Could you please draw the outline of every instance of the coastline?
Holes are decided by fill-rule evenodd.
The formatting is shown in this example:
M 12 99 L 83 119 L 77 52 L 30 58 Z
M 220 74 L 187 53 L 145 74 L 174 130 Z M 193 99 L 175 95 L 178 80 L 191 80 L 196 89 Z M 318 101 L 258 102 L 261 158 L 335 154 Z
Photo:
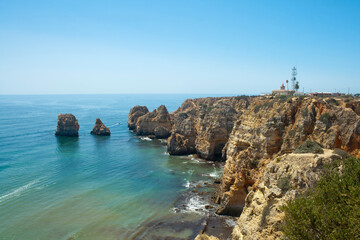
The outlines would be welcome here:
M 340 148 L 356 156 L 360 156 L 360 146 L 356 145 L 356 139 L 360 138 L 360 100 L 355 98 L 323 98 L 313 97 L 261 96 L 255 97 L 240 96 L 236 97 L 227 97 L 188 99 L 174 112 L 168 113 L 165 106 L 163 105 L 151 112 L 144 106 L 136 106 L 130 110 L 128 125 L 137 135 L 152 139 L 161 138 L 163 142 L 167 142 L 167 152 L 171 155 L 181 155 L 196 154 L 199 158 L 214 162 L 220 161 L 225 163 L 223 175 L 212 197 L 213 203 L 212 207 L 201 206 L 204 211 L 211 209 L 200 233 L 202 237 L 207 235 L 223 239 L 234 237 L 234 230 L 239 225 L 226 223 L 231 217 L 236 220 L 240 216 L 245 206 L 245 199 L 249 193 L 256 189 L 269 162 L 284 155 L 292 152 L 307 139 L 315 139 L 329 149 Z

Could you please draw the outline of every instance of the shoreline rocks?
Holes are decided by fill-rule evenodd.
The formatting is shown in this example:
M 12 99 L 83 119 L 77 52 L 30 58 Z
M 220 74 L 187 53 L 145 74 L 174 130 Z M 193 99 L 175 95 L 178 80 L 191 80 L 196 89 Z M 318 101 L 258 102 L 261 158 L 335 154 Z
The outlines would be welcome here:
M 102 121 L 101 122 L 100 118 L 97 118 L 95 122 L 95 124 L 92 131 L 91 130 L 91 134 L 101 136 L 110 136 L 111 132 L 110 134 L 110 129 L 104 125 Z
M 146 106 L 142 106 L 136 105 L 130 111 L 128 117 L 128 126 L 130 130 L 136 130 L 136 126 L 138 118 L 150 112 Z
M 134 130 L 137 135 L 142 136 L 155 136 L 155 138 L 160 139 L 169 138 L 171 129 L 172 128 L 171 117 L 165 106 L 161 105 L 156 109 L 152 112 L 148 111 L 147 107 L 143 106 L 136 106 L 131 109 L 129 114 L 128 121 L 128 126 L 130 130 Z
M 221 160 L 226 160 L 222 178 L 214 197 L 215 202 L 220 205 L 217 213 L 241 218 L 251 202 L 257 200 L 251 196 L 260 193 L 264 188 L 260 184 L 263 177 L 269 169 L 268 163 L 281 161 L 283 155 L 291 153 L 307 140 L 319 142 L 325 149 L 341 149 L 355 156 L 360 158 L 360 101 L 356 99 L 340 98 L 333 99 L 329 98 L 273 96 L 243 97 L 244 96 L 234 97 L 187 99 L 177 110 L 170 114 L 171 120 L 171 126 L 170 135 L 167 140 L 167 149 L 170 155 L 181 155 L 196 154 L 201 158 L 214 161 Z M 143 124 L 149 122 L 144 120 L 148 118 L 155 120 L 150 113 L 144 113 L 128 128 L 144 129 Z M 253 230 L 239 229 L 237 233 L 233 233 L 233 239 L 243 239 Z M 289 165 L 297 165 L 291 161 L 302 161 L 303 156 L 291 155 L 291 158 L 285 158 Z M 270 226 L 264 236 L 269 237 L 275 230 Z M 274 187 L 274 196 L 280 196 L 281 191 Z M 318 158 L 314 155 L 309 161 L 313 163 Z M 269 219 L 268 224 L 277 224 L 275 220 Z M 135 114 L 132 110 L 129 115 L 129 119 Z M 303 184 L 307 185 L 309 179 L 304 179 Z M 301 167 L 300 176 L 302 171 L 309 171 Z M 140 131 L 141 134 L 150 134 L 144 131 Z M 293 177 L 291 183 L 299 177 Z M 265 205 L 264 212 L 269 210 Z M 156 126 L 157 122 L 150 122 Z M 143 122 L 138 120 L 144 118 Z M 247 218 L 251 218 L 250 214 Z
M 57 120 L 57 128 L 55 134 L 57 136 L 61 136 L 78 137 L 78 132 L 80 125 L 79 127 L 78 121 L 74 115 L 70 114 L 59 114 Z

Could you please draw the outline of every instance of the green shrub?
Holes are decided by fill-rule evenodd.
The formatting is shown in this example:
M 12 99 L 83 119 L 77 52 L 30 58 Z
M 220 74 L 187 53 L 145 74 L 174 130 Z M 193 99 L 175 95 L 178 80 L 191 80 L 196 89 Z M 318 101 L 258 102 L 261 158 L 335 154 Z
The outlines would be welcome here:
M 207 110 L 207 112 L 211 112 L 215 107 L 214 106 L 210 106 Z
M 340 159 L 345 159 L 351 156 L 350 155 L 350 154 L 343 150 L 338 148 L 337 148 L 335 149 L 334 149 L 333 153 L 334 153 L 340 156 L 342 158 Z
M 342 162 L 338 161 L 325 168 L 323 173 L 316 187 L 307 191 L 307 192 L 298 198 L 287 203 L 282 209 L 285 214 L 281 228 L 287 240 L 308 240 L 312 239 L 327 240 L 327 239 L 336 240 L 360 239 L 360 159 L 352 158 L 348 158 Z
M 245 95 L 238 95 L 240 96 L 236 96 L 235 99 L 238 100 L 248 100 L 249 96 Z
M 302 110 L 302 114 L 303 118 L 307 117 L 308 116 L 308 112 L 309 112 L 307 107 Z
M 280 100 L 281 103 L 287 102 L 286 101 L 291 99 L 293 96 L 287 95 L 279 95 L 275 97 L 275 99 Z
M 329 125 L 331 122 L 331 118 L 329 113 L 325 113 L 321 115 L 319 119 L 320 121 L 327 125 Z
M 307 140 L 307 141 L 300 145 L 294 152 L 295 153 L 313 153 L 320 154 L 324 153 L 322 145 L 315 141 L 313 141 Z
M 280 178 L 278 181 L 278 186 L 282 191 L 286 191 L 290 189 L 291 186 L 290 181 L 290 179 L 291 181 L 290 176 L 285 176 L 287 177 Z
M 334 105 L 339 106 L 339 105 L 338 101 L 332 98 L 328 99 L 327 101 L 330 105 Z
M 260 109 L 262 106 L 263 105 L 257 105 L 256 107 L 255 105 L 254 112 L 257 113 L 258 113 Z

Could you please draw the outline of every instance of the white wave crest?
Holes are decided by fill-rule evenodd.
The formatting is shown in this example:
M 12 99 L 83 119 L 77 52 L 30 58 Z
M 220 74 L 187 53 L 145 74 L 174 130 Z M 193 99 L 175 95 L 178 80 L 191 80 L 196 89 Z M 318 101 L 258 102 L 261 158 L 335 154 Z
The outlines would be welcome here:
M 1 202 L 12 197 L 15 197 L 20 195 L 25 191 L 35 184 L 39 182 L 40 179 L 36 179 L 14 190 L 9 193 L 6 194 L 2 196 L 0 196 L 0 202 Z
M 140 137 L 141 140 L 151 141 L 153 140 L 148 137 Z
M 208 212 L 205 207 L 208 203 L 201 198 L 202 197 L 196 196 L 192 196 L 186 204 L 185 207 L 184 212 L 190 212 L 203 213 Z
M 191 185 L 190 181 L 188 181 L 182 185 L 185 186 L 183 187 L 189 188 Z

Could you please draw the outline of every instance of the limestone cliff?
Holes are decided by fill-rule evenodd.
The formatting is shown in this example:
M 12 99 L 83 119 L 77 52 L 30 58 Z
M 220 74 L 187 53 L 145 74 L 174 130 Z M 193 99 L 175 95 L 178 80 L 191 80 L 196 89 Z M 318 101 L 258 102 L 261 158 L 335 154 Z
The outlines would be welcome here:
M 154 136 L 159 139 L 163 138 L 167 138 L 170 134 L 171 128 L 171 118 L 165 106 L 162 105 L 152 112 L 148 112 L 147 108 L 143 107 L 137 106 L 132 109 L 129 114 L 129 128 L 134 130 L 137 135 Z
M 55 134 L 55 135 L 60 136 L 64 136 L 77 137 L 78 135 L 79 126 L 78 121 L 74 115 L 70 114 L 59 114 L 57 120 L 57 128 Z
M 256 188 L 252 189 L 247 195 L 243 211 L 233 232 L 233 239 L 249 240 L 264 239 L 282 239 L 282 233 L 280 227 L 284 214 L 281 210 L 281 206 L 290 200 L 302 193 L 307 189 L 312 186 L 319 180 L 323 165 L 331 162 L 337 158 L 341 158 L 341 156 L 334 154 L 332 150 L 325 150 L 323 154 L 314 154 L 310 153 L 304 154 L 287 154 L 274 159 L 264 168 L 262 176 Z
M 178 155 L 197 154 L 202 158 L 210 160 L 225 160 L 225 156 L 222 155 L 222 151 L 233 128 L 234 123 L 242 113 L 243 109 L 247 109 L 252 99 L 248 97 L 223 97 L 221 98 L 209 98 L 189 99 L 184 102 L 181 107 L 170 115 L 166 110 L 165 106 L 161 106 L 156 110 L 150 113 L 146 107 L 136 106 L 130 110 L 128 123 L 129 129 L 133 130 L 139 135 L 152 135 L 158 138 L 168 138 L 167 150 L 172 155 Z
M 137 125 L 136 126 L 138 118 L 150 112 L 146 106 L 141 106 L 137 105 L 131 109 L 128 115 L 128 126 L 130 130 L 135 130 Z
M 222 204 L 217 213 L 235 216 L 239 216 L 245 204 L 245 198 L 248 193 L 248 189 L 261 177 L 263 169 L 269 160 L 280 154 L 291 152 L 307 139 L 319 141 L 325 148 L 340 148 L 356 156 L 360 156 L 360 117 L 354 110 L 345 107 L 345 103 L 341 100 L 329 99 L 299 98 L 264 98 L 258 97 L 243 113 L 237 120 L 224 150 L 227 158 L 220 188 L 216 196 L 217 202 Z
M 301 144 L 307 140 L 313 140 L 318 142 L 328 149 L 340 148 L 355 156 L 360 157 L 360 99 L 345 98 L 279 97 L 263 97 L 235 97 L 188 99 L 174 112 L 168 117 L 171 127 L 169 134 L 167 145 L 168 152 L 173 155 L 192 154 L 196 153 L 199 157 L 210 160 L 226 160 L 220 187 L 213 197 L 220 206 L 216 213 L 240 217 L 239 227 L 234 232 L 234 239 L 244 239 L 255 231 L 259 231 L 259 236 L 252 239 L 270 239 L 279 236 L 276 225 L 280 217 L 277 202 L 292 198 L 301 190 L 311 185 L 318 175 L 318 171 L 324 160 L 333 158 L 328 150 L 324 156 L 317 157 L 313 155 L 299 157 L 295 154 L 290 154 Z M 140 111 L 138 106 L 136 111 L 132 109 L 129 115 L 129 129 L 135 129 L 137 134 L 154 134 L 154 128 L 163 123 L 157 119 L 157 112 L 148 113 L 143 106 Z M 284 191 L 274 187 L 283 176 L 285 171 L 290 177 L 290 185 L 298 191 Z M 274 159 L 285 154 L 283 160 L 278 164 Z M 310 166 L 303 166 L 300 162 L 308 162 Z M 254 222 L 253 226 L 243 222 Z M 289 165 L 286 169 L 279 164 Z M 276 170 L 277 175 L 271 175 Z M 260 227 L 258 223 L 260 214 Z M 255 204 L 263 204 L 261 207 Z
M 226 143 L 236 120 L 241 114 L 243 109 L 247 108 L 251 98 L 234 97 L 228 98 L 212 98 L 190 99 L 186 100 L 179 109 L 173 113 L 173 123 L 172 133 L 168 141 L 168 153 L 175 155 L 191 154 L 195 153 L 202 158 L 210 160 L 217 160 L 224 159 L 222 155 L 222 150 Z

